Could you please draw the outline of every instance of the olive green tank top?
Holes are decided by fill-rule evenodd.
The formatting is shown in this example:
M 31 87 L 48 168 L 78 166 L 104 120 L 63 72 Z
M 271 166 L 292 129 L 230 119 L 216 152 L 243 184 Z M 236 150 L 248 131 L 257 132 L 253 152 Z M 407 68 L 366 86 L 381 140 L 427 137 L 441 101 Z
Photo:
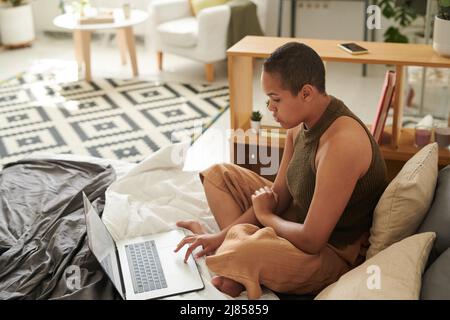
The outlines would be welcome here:
M 295 140 L 293 155 L 288 167 L 286 178 L 287 186 L 293 198 L 290 210 L 294 209 L 298 223 L 304 223 L 312 200 L 315 187 L 316 175 L 315 165 L 316 153 L 321 136 L 338 117 L 347 116 L 356 120 L 365 130 L 370 140 L 372 151 L 372 158 L 370 166 L 365 175 L 358 180 L 350 199 L 332 233 L 328 242 L 335 246 L 342 246 L 356 241 L 362 234 L 370 229 L 374 210 L 377 203 L 387 185 L 386 167 L 377 143 L 362 121 L 347 108 L 343 102 L 330 95 L 331 101 L 321 117 L 313 127 L 307 130 L 303 123 Z

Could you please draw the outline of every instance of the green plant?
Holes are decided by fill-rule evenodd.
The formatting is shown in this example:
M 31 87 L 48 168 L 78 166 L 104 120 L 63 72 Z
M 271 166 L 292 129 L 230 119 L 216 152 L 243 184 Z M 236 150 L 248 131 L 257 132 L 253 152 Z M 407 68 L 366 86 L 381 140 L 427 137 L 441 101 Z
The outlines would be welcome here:
M 450 0 L 439 0 L 439 10 L 438 17 L 445 20 L 450 20 Z
M 387 29 L 384 34 L 384 38 L 385 42 L 393 42 L 408 43 L 409 41 L 408 37 L 401 32 L 401 30 L 409 26 L 417 17 L 416 6 L 417 8 L 417 1 L 413 0 L 379 0 L 376 4 L 380 7 L 383 15 L 385 17 L 388 19 L 393 19 L 400 27 L 392 26 Z
M 19 6 L 25 4 L 29 2 L 28 0 L 1 0 L 1 2 L 8 3 L 12 6 L 14 7 Z
M 260 112 L 258 111 L 253 111 L 251 116 L 251 120 L 254 121 L 260 121 L 262 118 L 262 116 Z

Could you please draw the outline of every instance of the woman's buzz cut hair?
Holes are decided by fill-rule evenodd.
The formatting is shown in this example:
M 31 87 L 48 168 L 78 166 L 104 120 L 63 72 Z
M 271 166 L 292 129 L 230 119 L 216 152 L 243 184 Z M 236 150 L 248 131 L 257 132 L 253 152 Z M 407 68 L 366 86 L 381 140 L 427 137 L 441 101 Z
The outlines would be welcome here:
M 325 93 L 325 68 L 322 60 L 318 54 L 310 47 L 302 43 L 294 42 L 289 42 L 278 48 L 271 54 L 264 63 L 263 67 L 265 72 L 272 74 L 279 74 L 283 88 L 290 90 L 293 95 L 296 96 L 306 83 L 317 88 L 320 93 Z

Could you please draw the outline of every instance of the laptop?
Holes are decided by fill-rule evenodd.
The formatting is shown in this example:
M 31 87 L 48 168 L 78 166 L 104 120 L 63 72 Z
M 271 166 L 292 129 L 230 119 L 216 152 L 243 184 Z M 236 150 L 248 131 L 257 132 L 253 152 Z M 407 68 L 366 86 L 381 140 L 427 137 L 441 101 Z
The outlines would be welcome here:
M 180 229 L 115 242 L 97 212 L 83 192 L 83 198 L 88 240 L 89 247 L 118 292 L 124 300 L 140 300 L 153 299 L 200 290 L 205 287 L 197 265 L 194 259 L 189 259 L 185 264 L 183 260 L 187 248 L 176 253 L 174 251 L 177 244 L 185 237 L 185 233 Z

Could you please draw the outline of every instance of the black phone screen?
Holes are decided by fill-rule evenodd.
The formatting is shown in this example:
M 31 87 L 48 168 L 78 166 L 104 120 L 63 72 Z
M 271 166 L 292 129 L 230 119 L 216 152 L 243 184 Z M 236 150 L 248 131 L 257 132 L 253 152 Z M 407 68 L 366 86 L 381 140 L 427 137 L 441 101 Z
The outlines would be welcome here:
M 342 46 L 352 51 L 352 52 L 356 52 L 367 51 L 367 49 L 360 46 L 355 43 L 345 43 L 340 45 Z

